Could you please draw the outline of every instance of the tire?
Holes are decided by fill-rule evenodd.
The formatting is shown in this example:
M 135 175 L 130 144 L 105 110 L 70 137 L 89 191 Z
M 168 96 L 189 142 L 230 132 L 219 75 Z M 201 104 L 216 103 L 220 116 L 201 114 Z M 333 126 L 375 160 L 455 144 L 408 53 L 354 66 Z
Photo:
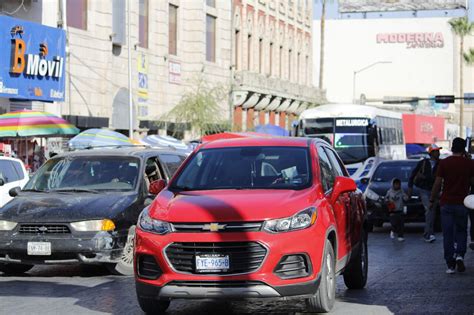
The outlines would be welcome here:
M 2 272 L 6 275 L 15 275 L 22 274 L 30 270 L 35 266 L 33 265 L 20 264 L 8 263 L 0 263 L 0 272 Z
M 128 232 L 127 240 L 120 258 L 119 262 L 115 264 L 106 264 L 107 268 L 112 274 L 119 275 L 130 276 L 134 274 L 133 263 L 134 244 L 135 238 L 135 230 L 136 226 L 131 226 Z
M 150 299 L 138 297 L 138 301 L 141 308 L 145 314 L 164 314 L 165 312 L 168 308 L 170 304 L 170 301 L 161 301 L 153 299 Z
M 368 222 L 366 227 L 366 231 L 370 233 L 371 232 L 373 232 L 374 227 L 373 223 L 369 222 Z
M 330 311 L 333 307 L 335 302 L 336 286 L 335 261 L 335 256 L 334 252 L 333 247 L 329 240 L 326 240 L 325 249 L 323 257 L 322 269 L 321 274 L 321 279 L 319 288 L 315 295 L 307 299 L 306 300 L 307 311 L 311 312 L 322 313 L 326 313 Z
M 368 257 L 367 234 L 363 229 L 362 233 L 360 246 L 356 253 L 354 258 L 346 268 L 343 275 L 344 281 L 347 288 L 352 289 L 360 289 L 364 288 L 367 282 L 368 274 Z

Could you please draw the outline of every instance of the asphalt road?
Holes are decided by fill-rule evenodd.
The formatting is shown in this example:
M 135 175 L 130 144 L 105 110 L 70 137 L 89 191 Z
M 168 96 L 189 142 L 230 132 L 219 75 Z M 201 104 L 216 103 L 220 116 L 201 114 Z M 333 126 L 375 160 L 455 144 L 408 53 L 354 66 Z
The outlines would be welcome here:
M 388 236 L 388 228 L 375 229 L 369 236 L 369 281 L 366 289 L 358 291 L 346 290 L 341 277 L 338 282 L 337 299 L 333 314 L 341 314 L 443 313 L 474 314 L 474 252 L 469 250 L 466 256 L 466 272 L 462 274 L 447 275 L 442 257 L 441 234 L 434 244 L 426 244 L 421 240 L 422 229 L 421 225 L 408 225 L 405 243 L 390 240 Z M 95 266 L 37 266 L 22 277 L 8 277 L 0 274 L 0 314 L 142 314 L 135 297 L 134 280 L 129 277 L 112 276 L 103 268 Z M 281 314 L 292 314 L 305 313 L 305 303 L 300 300 L 278 301 L 267 302 L 263 301 L 240 302 L 220 301 L 189 301 L 179 300 L 172 302 L 167 314 L 260 314 L 264 313 Z

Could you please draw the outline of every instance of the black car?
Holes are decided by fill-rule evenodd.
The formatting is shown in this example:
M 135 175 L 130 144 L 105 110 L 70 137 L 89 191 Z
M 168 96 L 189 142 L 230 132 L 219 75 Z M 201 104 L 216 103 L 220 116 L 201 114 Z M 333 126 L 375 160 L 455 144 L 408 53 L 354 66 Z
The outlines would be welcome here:
M 419 161 L 417 160 L 392 160 L 390 161 L 383 161 L 378 164 L 370 180 L 367 188 L 364 194 L 366 198 L 366 202 L 368 211 L 370 230 L 375 226 L 380 227 L 385 222 L 390 222 L 388 210 L 385 205 L 383 198 L 388 190 L 390 189 L 393 178 L 399 178 L 402 183 L 402 188 L 406 194 L 408 190 L 408 180 L 413 170 Z M 424 222 L 424 208 L 420 198 L 418 188 L 414 185 L 412 197 L 406 204 L 407 208 L 407 212 L 405 216 L 405 222 Z M 435 229 L 438 230 L 440 225 L 439 219 L 439 215 L 437 212 L 435 223 Z
M 133 274 L 133 253 L 135 224 L 143 208 L 152 202 L 155 184 L 164 186 L 187 156 L 172 150 L 151 149 L 134 147 L 135 148 L 87 150 L 68 153 L 50 159 L 38 170 L 23 189 L 14 188 L 9 192 L 16 197 L 0 210 L 0 271 L 7 273 L 19 273 L 28 271 L 36 264 L 67 264 L 76 263 L 95 264 L 102 263 L 107 265 L 111 271 L 121 274 Z

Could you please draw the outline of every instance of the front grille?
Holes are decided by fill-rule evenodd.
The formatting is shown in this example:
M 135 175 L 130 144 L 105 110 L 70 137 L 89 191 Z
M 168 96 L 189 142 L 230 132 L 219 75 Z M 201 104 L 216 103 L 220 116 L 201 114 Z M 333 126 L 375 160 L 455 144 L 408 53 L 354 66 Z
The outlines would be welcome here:
M 138 266 L 138 274 L 140 278 L 155 280 L 156 279 L 162 274 L 162 272 L 157 263 L 154 257 L 150 255 L 139 255 L 137 260 Z
M 195 287 L 218 288 L 223 288 L 244 287 L 248 287 L 257 285 L 261 285 L 264 283 L 257 281 L 172 281 L 167 285 L 171 285 L 183 287 Z
M 310 265 L 306 256 L 307 255 L 299 254 L 297 255 L 288 255 L 283 257 L 280 261 L 276 267 L 274 271 L 275 274 L 282 279 L 291 279 L 305 277 L 310 275 L 311 273 Z
M 26 234 L 36 234 L 40 233 L 51 234 L 66 234 L 70 233 L 70 228 L 66 225 L 61 225 L 41 224 L 22 224 L 19 229 L 19 233 Z
M 172 223 L 173 230 L 177 232 L 255 232 L 260 231 L 262 226 L 263 222 L 225 222 L 221 223 Z M 214 231 L 213 228 L 217 228 L 217 231 Z
M 191 243 L 173 243 L 166 248 L 166 255 L 169 261 L 175 270 L 182 272 L 197 274 L 232 274 L 249 273 L 255 271 L 260 267 L 265 257 L 267 252 L 266 248 L 256 242 L 228 242 L 206 243 Z M 218 272 L 213 271 L 205 272 L 196 272 L 195 260 L 196 255 L 205 255 L 207 254 L 218 254 L 229 255 L 230 265 L 228 271 Z

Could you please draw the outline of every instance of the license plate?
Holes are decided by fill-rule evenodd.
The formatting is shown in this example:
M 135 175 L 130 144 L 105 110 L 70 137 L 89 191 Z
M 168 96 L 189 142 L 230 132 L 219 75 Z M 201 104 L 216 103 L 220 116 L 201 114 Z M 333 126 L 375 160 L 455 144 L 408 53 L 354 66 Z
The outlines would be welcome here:
M 228 255 L 196 255 L 196 271 L 199 272 L 214 271 L 219 272 L 223 272 L 227 271 L 230 267 L 230 261 Z
M 39 255 L 44 256 L 51 255 L 51 243 L 49 242 L 28 242 L 27 247 L 27 254 L 30 255 Z

